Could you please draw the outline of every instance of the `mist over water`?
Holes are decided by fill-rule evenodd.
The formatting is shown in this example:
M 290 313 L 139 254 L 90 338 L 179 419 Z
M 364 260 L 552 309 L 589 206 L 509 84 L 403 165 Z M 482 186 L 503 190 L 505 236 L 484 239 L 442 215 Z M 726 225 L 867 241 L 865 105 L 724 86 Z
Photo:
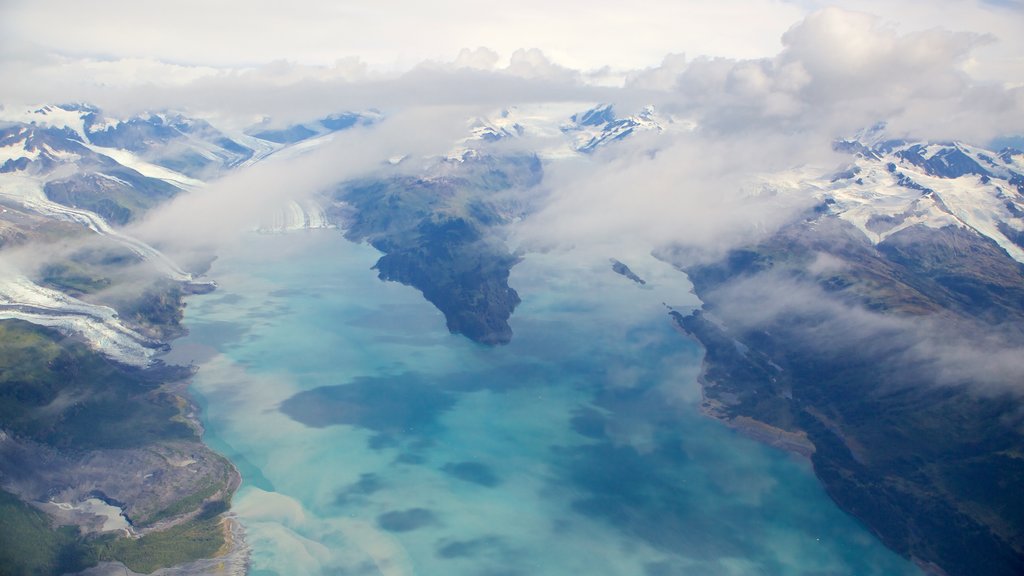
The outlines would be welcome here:
M 222 254 L 210 273 L 220 290 L 190 299 L 185 318 L 190 335 L 176 343 L 168 361 L 196 361 L 201 367 L 192 387 L 202 406 L 207 442 L 235 462 L 245 478 L 233 504 L 253 549 L 253 574 L 454 575 L 673 575 L 677 574 L 918 575 L 916 568 L 886 549 L 828 499 L 806 462 L 748 440 L 698 414 L 701 349 L 671 327 L 666 305 L 685 311 L 697 304 L 684 276 L 650 257 L 569 253 L 530 254 L 513 271 L 511 281 L 524 300 L 511 321 L 516 336 L 508 347 L 485 348 L 446 331 L 443 316 L 410 287 L 379 281 L 371 267 L 379 255 L 371 247 L 348 243 L 333 231 L 253 237 L 245 248 Z M 620 258 L 648 283 L 643 287 L 613 272 L 607 258 Z

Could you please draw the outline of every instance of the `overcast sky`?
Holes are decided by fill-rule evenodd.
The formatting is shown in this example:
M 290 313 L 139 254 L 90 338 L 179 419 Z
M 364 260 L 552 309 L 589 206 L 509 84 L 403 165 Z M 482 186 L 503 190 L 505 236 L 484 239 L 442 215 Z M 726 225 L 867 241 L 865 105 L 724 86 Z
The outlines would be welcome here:
M 604 0 L 523 0 L 502 3 L 465 0 L 354 2 L 350 1 L 184 0 L 169 2 L 55 0 L 51 1 L 4 0 L 0 5 L 0 75 L 5 78 L 4 103 L 89 101 L 117 114 L 173 107 L 198 115 L 220 106 L 247 121 L 266 115 L 285 123 L 343 109 L 379 108 L 388 111 L 412 105 L 466 105 L 499 107 L 535 101 L 612 101 L 625 108 L 651 103 L 695 106 L 748 101 L 710 119 L 715 122 L 800 115 L 819 121 L 815 105 L 856 96 L 890 100 L 855 106 L 849 116 L 852 123 L 894 113 L 892 102 L 922 98 L 979 102 L 1002 111 L 987 121 L 925 104 L 912 124 L 929 128 L 934 113 L 959 122 L 965 139 L 986 136 L 1011 113 L 1005 90 L 1024 86 L 1024 9 L 1021 0 L 649 0 L 627 3 Z M 648 93 L 672 92 L 669 98 Z
M 496 52 L 503 65 L 516 50 L 538 48 L 559 65 L 588 71 L 608 66 L 618 70 L 656 66 L 668 53 L 742 58 L 773 57 L 782 47 L 781 36 L 806 15 L 825 6 L 839 6 L 876 14 L 902 33 L 934 27 L 993 35 L 999 44 L 986 53 L 986 66 L 1004 71 L 1015 65 L 1019 83 L 1023 55 L 1020 30 L 1024 29 L 1020 0 L 868 0 L 827 2 L 815 0 L 647 0 L 627 3 L 608 0 L 521 0 L 501 3 L 476 0 L 395 1 L 249 0 L 142 2 L 135 0 L 77 1 L 4 0 L 0 5 L 0 35 L 5 58 L 52 53 L 74 58 L 154 60 L 188 66 L 244 67 L 282 61 L 327 67 L 354 57 L 374 71 L 404 71 L 425 60 L 453 61 L 463 48 L 486 47 Z

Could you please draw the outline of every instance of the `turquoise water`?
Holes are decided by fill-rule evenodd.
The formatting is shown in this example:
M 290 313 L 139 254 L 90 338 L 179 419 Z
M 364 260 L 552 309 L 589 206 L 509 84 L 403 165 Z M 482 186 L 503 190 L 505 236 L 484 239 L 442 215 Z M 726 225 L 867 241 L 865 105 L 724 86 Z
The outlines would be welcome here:
M 606 255 L 594 259 L 579 253 L 532 254 L 512 272 L 524 302 L 513 317 L 514 341 L 492 350 L 447 333 L 443 317 L 413 289 L 377 280 L 371 268 L 378 254 L 371 248 L 346 242 L 334 231 L 252 237 L 246 247 L 225 251 L 210 272 L 221 288 L 213 294 L 192 297 L 185 316 L 190 335 L 175 344 L 170 360 L 192 359 L 202 366 L 192 387 L 202 406 L 207 442 L 237 463 L 245 480 L 233 504 L 253 549 L 252 574 L 353 574 L 353 575 L 903 575 L 918 574 L 915 568 L 884 548 L 860 525 L 833 506 L 804 461 L 747 440 L 701 415 L 696 380 L 702 351 L 670 325 L 665 304 L 685 310 L 696 304 L 684 277 L 649 257 Z M 643 288 L 611 271 L 607 256 L 620 257 L 649 282 Z

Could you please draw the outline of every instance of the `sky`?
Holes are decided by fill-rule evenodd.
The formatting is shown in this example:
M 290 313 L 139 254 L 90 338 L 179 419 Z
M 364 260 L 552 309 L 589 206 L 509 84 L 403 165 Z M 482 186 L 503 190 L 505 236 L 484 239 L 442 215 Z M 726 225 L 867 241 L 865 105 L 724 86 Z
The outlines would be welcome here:
M 0 8 L 0 53 L 7 68 L 20 63 L 24 84 L 43 67 L 70 77 L 65 87 L 80 82 L 114 85 L 181 83 L 230 71 L 258 70 L 282 83 L 299 76 L 356 79 L 408 71 L 427 62 L 454 63 L 480 68 L 507 67 L 520 51 L 539 50 L 552 64 L 586 73 L 590 82 L 616 82 L 628 71 L 659 66 L 667 55 L 745 59 L 772 58 L 783 49 L 785 32 L 816 11 L 833 6 L 877 15 L 888 28 L 904 33 L 936 28 L 985 36 L 989 42 L 964 65 L 982 79 L 1021 84 L 1024 80 L 1024 41 L 1018 31 L 1024 28 L 1024 7 L 1018 0 L 927 0 L 824 2 L 813 0 L 648 0 L 625 5 L 620 2 L 569 0 L 554 3 L 538 0 L 501 3 L 466 0 L 443 0 L 427 3 L 388 0 L 374 3 L 297 0 L 286 3 L 252 0 L 153 2 L 110 0 L 95 2 L 6 0 Z
M 279 61 L 328 67 L 354 57 L 374 70 L 404 71 L 426 60 L 452 61 L 461 50 L 485 47 L 495 51 L 504 64 L 517 49 L 540 49 L 561 66 L 584 70 L 642 68 L 656 65 L 670 52 L 733 58 L 771 57 L 780 50 L 782 34 L 808 14 L 830 5 L 877 14 L 902 32 L 938 27 L 997 36 L 1004 54 L 993 57 L 1021 62 L 1020 31 L 1022 5 L 1020 1 L 928 0 L 825 2 L 814 0 L 647 0 L 626 5 L 612 1 L 565 0 L 555 3 L 538 0 L 499 3 L 470 0 L 443 0 L 427 3 L 387 0 L 372 3 L 347 1 L 297 0 L 286 3 L 258 0 L 150 2 L 112 0 L 84 3 L 71 0 L 39 1 L 7 0 L 1 9 L 5 53 L 50 52 L 73 58 L 154 60 L 187 66 L 244 67 Z

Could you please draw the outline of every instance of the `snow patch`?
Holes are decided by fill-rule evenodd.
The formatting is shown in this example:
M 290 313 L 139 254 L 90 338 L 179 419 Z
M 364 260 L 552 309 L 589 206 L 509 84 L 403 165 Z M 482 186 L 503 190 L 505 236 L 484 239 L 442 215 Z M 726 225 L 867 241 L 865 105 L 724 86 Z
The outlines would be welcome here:
M 9 160 L 16 160 L 20 158 L 26 158 L 31 161 L 37 159 L 39 155 L 39 149 L 26 150 L 23 143 L 18 144 L 13 144 L 6 146 L 0 148 L 0 165 Z
M 851 169 L 844 172 L 843 176 L 827 180 L 823 177 L 808 179 L 807 185 L 818 190 L 816 194 L 821 201 L 832 202 L 830 210 L 854 225 L 876 244 L 894 234 L 916 224 L 939 228 L 953 225 L 968 228 L 994 241 L 1016 260 L 1024 264 L 1024 250 L 1004 235 L 999 227 L 1007 226 L 1014 230 L 1024 230 L 1024 222 L 1017 207 L 1022 199 L 1015 186 L 1008 181 L 1016 176 L 1014 165 L 1004 162 L 995 153 L 961 143 L 920 145 L 905 143 L 886 149 L 881 146 L 871 150 L 877 157 L 859 154 Z M 929 174 L 924 166 L 902 157 L 901 153 L 917 147 L 922 150 L 921 158 L 927 160 L 945 152 L 959 151 L 978 164 L 986 174 L 969 173 L 953 178 Z
M 88 113 L 80 110 L 67 110 L 58 106 L 46 105 L 28 106 L 24 105 L 16 106 L 12 105 L 0 108 L 0 120 L 4 121 L 21 123 L 61 129 L 66 128 L 73 130 L 83 141 L 87 141 L 84 125 L 83 116 Z

